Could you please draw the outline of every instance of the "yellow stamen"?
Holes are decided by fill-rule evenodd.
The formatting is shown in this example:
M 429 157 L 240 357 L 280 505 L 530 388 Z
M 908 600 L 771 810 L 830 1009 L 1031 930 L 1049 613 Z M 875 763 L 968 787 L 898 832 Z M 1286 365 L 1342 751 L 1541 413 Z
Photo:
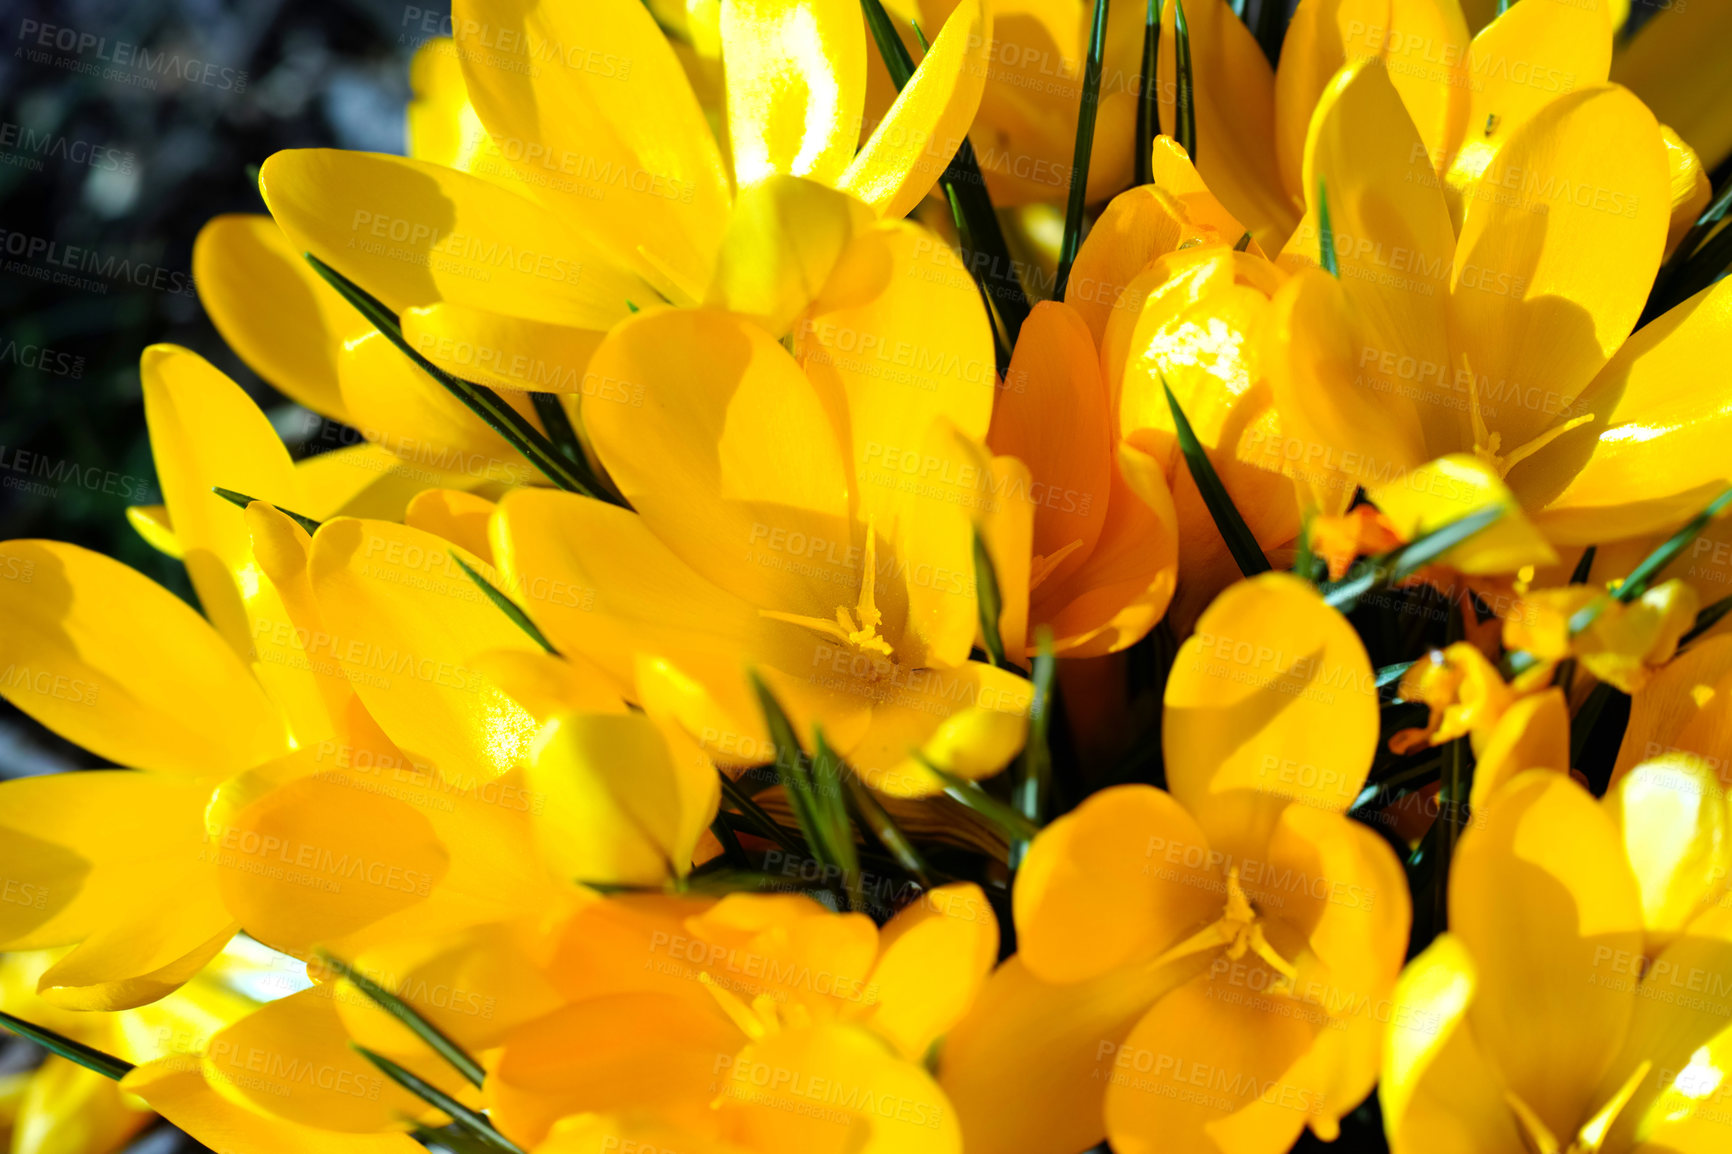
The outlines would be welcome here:
M 758 1004 L 763 998 L 756 999 L 750 1008 L 738 995 L 720 986 L 708 971 L 701 971 L 698 976 L 700 983 L 711 995 L 726 1015 L 749 1037 L 756 1042 L 779 1028 L 773 1002 L 767 1007 Z
M 853 615 L 846 607 L 838 606 L 834 622 L 816 617 L 762 609 L 758 610 L 761 616 L 811 629 L 827 637 L 833 638 L 862 651 L 876 653 L 886 657 L 893 656 L 893 648 L 877 631 L 883 617 L 875 603 L 876 562 L 875 557 L 875 523 L 869 517 L 867 528 L 862 585 Z
M 1152 963 L 1155 967 L 1226 945 L 1229 959 L 1237 960 L 1249 952 L 1263 960 L 1285 980 L 1269 988 L 1271 993 L 1284 993 L 1297 982 L 1297 971 L 1268 941 L 1256 911 L 1240 881 L 1237 866 L 1228 869 L 1226 907 L 1219 920 L 1164 952 Z

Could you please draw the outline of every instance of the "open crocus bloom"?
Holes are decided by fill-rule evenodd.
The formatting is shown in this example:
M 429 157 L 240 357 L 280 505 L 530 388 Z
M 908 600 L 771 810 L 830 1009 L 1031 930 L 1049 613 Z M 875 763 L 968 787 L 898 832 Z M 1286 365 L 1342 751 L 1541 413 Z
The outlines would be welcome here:
M 676 719 L 718 760 L 748 765 L 775 759 L 746 667 L 761 673 L 807 740 L 816 725 L 874 788 L 908 797 L 943 788 L 919 758 L 971 779 L 999 771 L 1021 745 L 1030 697 L 1026 680 L 968 658 L 977 628 L 971 512 L 1000 499 L 978 462 L 997 383 L 990 335 L 977 292 L 953 254 L 916 225 L 870 225 L 852 239 L 796 324 L 791 354 L 756 322 L 713 308 L 651 308 L 616 327 L 590 362 L 596 397 L 584 407 L 596 455 L 636 512 L 561 493 L 524 489 L 505 497 L 494 523 L 494 551 L 510 587 L 529 591 L 525 609 L 558 648 L 597 660 L 627 696 Z M 550 589 L 583 591 L 583 598 L 536 595 Z M 604 382 L 623 400 L 599 401 Z
M 1345 507 L 1355 483 L 1403 490 L 1412 518 L 1462 516 L 1460 485 L 1409 481 L 1429 460 L 1474 457 L 1486 475 L 1473 483 L 1489 493 L 1503 485 L 1551 542 L 1564 545 L 1614 540 L 1673 527 L 1722 492 L 1728 472 L 1718 448 L 1724 419 L 1708 367 L 1728 342 L 1728 286 L 1712 287 L 1631 336 L 1659 263 L 1667 229 L 1666 153 L 1652 116 L 1628 92 L 1610 85 L 1585 89 L 1543 107 L 1506 141 L 1468 190 L 1459 240 L 1417 134 L 1382 66 L 1372 61 L 1343 73 L 1325 97 L 1312 131 L 1308 163 L 1313 215 L 1323 189 L 1334 226 L 1341 277 L 1303 271 L 1281 292 L 1269 351 L 1283 427 L 1342 475 L 1329 501 Z M 1317 257 L 1317 243 L 1302 229 L 1282 260 L 1298 268 Z
M 1696 759 L 1674 755 L 1634 768 L 1599 802 L 1562 773 L 1535 770 L 1515 776 L 1480 809 L 1459 847 L 1450 878 L 1449 927 L 1402 975 L 1390 1020 L 1380 1092 L 1388 1135 L 1397 1154 L 1472 1150 L 1479 1154 L 1723 1151 L 1732 1135 L 1724 1109 L 1732 990 L 1726 980 L 1732 947 L 1725 905 L 1729 817 L 1724 792 L 1711 769 Z
M 679 60 L 649 11 L 636 0 L 602 0 L 582 8 L 521 0 L 515 3 L 462 5 L 454 14 L 458 69 L 428 67 L 423 79 L 461 91 L 424 93 L 421 129 L 446 162 L 326 150 L 280 152 L 263 165 L 260 186 L 275 218 L 297 248 L 315 254 L 402 315 L 406 337 L 431 360 L 460 377 L 505 389 L 576 393 L 588 357 L 605 331 L 633 311 L 664 300 L 685 305 L 728 294 L 729 235 L 768 223 L 734 199 L 771 177 L 797 177 L 840 190 L 891 221 L 904 215 L 935 184 L 977 106 L 992 29 L 977 0 L 967 0 L 947 21 L 915 75 L 870 137 L 861 143 L 868 41 L 859 5 L 840 0 L 729 3 L 720 21 L 731 165 L 726 162 Z M 792 215 L 751 250 L 750 260 L 773 266 L 804 259 L 810 236 Z M 471 115 L 487 130 L 483 143 L 465 147 L 463 127 Z M 434 132 L 424 121 L 441 117 L 446 131 Z
M 1348 624 L 1296 577 L 1272 573 L 1235 586 L 1213 604 L 1178 655 L 1166 696 L 1163 735 L 1171 792 L 1135 785 L 1104 790 L 1041 831 L 1018 877 L 1014 901 L 1020 952 L 993 976 L 972 1013 L 946 1041 L 940 1079 L 962 1116 L 971 1153 L 1073 1154 L 1105 1135 L 1120 1152 L 1184 1149 L 1287 1150 L 1307 1125 L 1325 1138 L 1373 1086 L 1383 1023 L 1378 1011 L 1400 968 L 1410 920 L 1406 885 L 1395 857 L 1378 836 L 1342 816 L 1365 779 L 1377 741 L 1377 705 L 1369 661 Z

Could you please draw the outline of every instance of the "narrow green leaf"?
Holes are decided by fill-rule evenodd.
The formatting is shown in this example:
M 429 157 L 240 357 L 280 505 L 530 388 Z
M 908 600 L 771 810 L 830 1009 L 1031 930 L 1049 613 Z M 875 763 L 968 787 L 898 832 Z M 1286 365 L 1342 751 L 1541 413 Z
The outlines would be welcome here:
M 980 285 L 1001 319 L 1008 339 L 1000 348 L 1001 370 L 1008 364 L 1007 348 L 1015 342 L 1031 307 L 970 141 L 965 137 L 939 181 L 951 206 L 964 263 Z M 866 22 L 898 93 L 910 81 L 916 67 L 880 0 L 861 0 Z
M 840 871 L 850 909 L 858 911 L 865 908 L 857 847 L 853 835 L 843 783 L 847 771 L 841 760 L 828 745 L 821 730 L 815 730 L 811 774 L 814 803 L 824 834 L 828 856 Z
M 1152 162 L 1153 142 L 1160 132 L 1158 79 L 1160 31 L 1163 14 L 1163 0 L 1147 0 L 1146 8 L 1141 81 L 1136 129 L 1135 182 L 1138 186 L 1153 183 Z
M 1378 689 L 1382 689 L 1398 682 L 1416 662 L 1407 661 L 1383 667 L 1377 670 L 1375 674 L 1375 683 Z
M 612 499 L 585 463 L 568 459 L 546 436 L 490 388 L 451 376 L 413 349 L 402 334 L 399 319 L 387 307 L 329 265 L 310 253 L 303 254 L 315 271 L 420 368 L 460 400 L 560 488 L 606 501 Z
M 790 721 L 769 687 L 754 669 L 750 679 L 766 721 L 776 753 L 776 769 L 812 857 L 821 865 L 841 871 L 845 868 L 835 847 L 842 834 L 834 828 L 832 813 L 818 797 L 800 744 Z
M 1184 148 L 1192 163 L 1196 164 L 1198 143 L 1196 132 L 1193 65 L 1188 25 L 1182 0 L 1173 0 L 1175 7 L 1175 60 L 1176 82 L 1175 119 L 1176 141 Z
M 541 647 L 545 652 L 558 656 L 559 652 L 521 608 L 502 592 L 493 586 L 482 574 L 466 563 L 456 550 L 452 548 L 449 555 L 469 578 L 505 616 Z
M 477 1138 L 470 1132 L 456 1125 L 448 1126 L 436 1130 L 416 1122 L 409 1131 L 424 1145 L 432 1146 L 449 1151 L 453 1154 L 487 1154 L 495 1148 L 491 1145 Z
M 1685 261 L 1660 278 L 1644 315 L 1649 319 L 1661 315 L 1710 286 L 1732 265 L 1732 228 L 1725 228 L 1714 235 Z
M 1602 713 L 1614 694 L 1619 692 L 1610 683 L 1600 682 L 1588 695 L 1571 723 L 1571 767 L 1579 767 L 1582 763 L 1590 741 Z
M 1444 750 L 1442 778 L 1438 795 L 1438 813 L 1435 820 L 1440 826 L 1436 847 L 1435 872 L 1432 876 L 1434 908 L 1437 912 L 1440 930 L 1446 926 L 1449 867 L 1465 824 L 1465 811 L 1470 790 L 1473 762 L 1469 739 L 1464 737 L 1448 743 Z
M 726 803 L 739 811 L 744 823 L 750 826 L 757 835 L 775 843 L 786 852 L 799 855 L 804 852 L 798 842 L 794 841 L 782 827 L 718 767 L 721 792 Z
M 350 1047 L 399 1086 L 451 1117 L 457 1126 L 494 1149 L 519 1154 L 526 1154 L 515 1143 L 495 1129 L 485 1115 L 469 1107 L 389 1058 L 351 1041 Z
M 553 443 L 570 461 L 587 465 L 579 437 L 567 411 L 558 395 L 544 392 L 532 392 L 530 396 L 533 407 Z
M 973 538 L 973 555 L 976 584 L 978 623 L 993 665 L 1000 668 L 1007 667 L 1007 657 L 1000 630 L 1000 619 L 1002 611 L 1002 599 L 995 568 L 983 535 L 977 526 Z
M 1288 25 L 1288 0 L 1260 0 L 1254 33 L 1272 68 L 1278 65 Z
M 1333 229 L 1325 179 L 1320 174 L 1318 180 L 1320 265 L 1324 270 L 1339 280 L 1340 271 L 1337 251 Z
M 977 783 L 952 774 L 936 765 L 917 751 L 914 756 L 929 771 L 943 783 L 946 794 L 978 814 L 1004 834 L 1009 844 L 1014 845 L 1019 841 L 1030 841 L 1039 833 L 1039 828 L 1015 808 L 990 795 Z
M 1293 572 L 1308 582 L 1315 584 L 1319 580 L 1318 559 L 1313 550 L 1311 539 L 1311 530 L 1315 513 L 1307 512 L 1302 519 Z
M 1508 10 L 1514 0 L 1498 0 L 1498 7 L 1497 11 L 1500 16 Z
M 80 1066 L 118 1082 L 134 1069 L 133 1064 L 114 1056 L 7 1013 L 0 1012 L 0 1026 Z
M 1092 25 L 1082 84 L 1065 225 L 1059 256 L 1053 297 L 1059 300 L 1063 299 L 1072 267 L 1080 246 L 1086 208 L 1088 175 L 1100 98 L 1100 88 L 1109 3 L 1105 0 L 1094 0 Z
M 315 534 L 321 526 L 321 522 L 284 508 L 271 505 L 279 512 L 293 520 L 310 535 Z M 222 498 L 243 509 L 257 499 L 239 492 L 221 487 L 212 487 L 212 492 Z
M 1234 244 L 1234 252 L 1247 252 L 1253 239 L 1252 233 L 1248 230 L 1242 234 L 1240 239 Z
M 1713 501 L 1709 506 L 1647 557 L 1619 586 L 1614 595 L 1619 602 L 1629 603 L 1647 592 L 1652 580 L 1683 552 L 1732 502 L 1732 489 L 1728 489 Z
M 1325 601 L 1343 613 L 1349 613 L 1367 593 L 1396 584 L 1435 559 L 1485 529 L 1503 515 L 1503 508 L 1496 506 L 1489 506 L 1418 538 L 1404 546 L 1375 558 L 1368 564 L 1362 564 L 1358 573 L 1324 587 Z
M 1680 641 L 1680 646 L 1688 644 L 1697 639 L 1710 630 L 1732 610 L 1732 595 L 1713 603 L 1699 612 L 1692 628 Z
M 1032 699 L 1027 741 L 1024 750 L 1014 765 L 1011 791 L 1013 807 L 1037 828 L 1044 823 L 1050 785 L 1052 763 L 1049 739 L 1056 665 L 1051 630 L 1043 625 L 1037 637 L 1037 652 L 1031 665 Z M 1021 840 L 1012 845 L 1009 865 L 1017 868 L 1027 851 L 1029 841 Z
M 1249 577 L 1269 571 L 1272 567 L 1228 494 L 1163 374 L 1162 382 L 1168 404 L 1174 420 L 1178 442 L 1192 477 L 1218 529 L 1244 576 Z
M 460 1046 L 399 997 L 330 952 L 319 949 L 318 956 L 323 963 L 357 988 L 361 993 L 403 1024 L 467 1080 L 477 1087 L 483 1085 L 485 1069 Z
M 901 868 L 927 889 L 932 885 L 929 867 L 911 840 L 868 787 L 855 774 L 847 774 L 845 785 L 857 819 L 868 828 Z

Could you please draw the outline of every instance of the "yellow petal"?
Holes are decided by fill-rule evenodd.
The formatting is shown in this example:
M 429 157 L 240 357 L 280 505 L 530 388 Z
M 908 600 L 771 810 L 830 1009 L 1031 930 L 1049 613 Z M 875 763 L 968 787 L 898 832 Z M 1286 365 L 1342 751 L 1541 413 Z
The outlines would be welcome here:
M 146 542 L 163 554 L 177 560 L 183 559 L 184 552 L 175 534 L 165 505 L 128 506 L 126 512 L 128 522 Z
M 495 606 L 459 567 L 450 544 L 428 533 L 389 523 L 343 518 L 326 523 L 314 539 L 309 572 L 318 607 L 330 636 L 316 652 L 319 659 L 336 661 L 347 671 L 361 700 L 398 747 L 418 764 L 435 767 L 462 788 L 493 779 L 516 763 L 535 726 L 532 717 L 481 677 L 474 664 L 482 653 L 503 649 L 529 651 L 536 645 Z M 464 561 L 485 573 L 491 568 L 472 556 Z
M 921 797 L 943 792 L 943 783 L 924 767 L 927 762 L 955 776 L 974 781 L 1000 772 L 1023 747 L 1032 699 L 1028 682 L 1007 670 L 972 661 L 954 668 L 910 671 L 899 675 L 906 680 L 872 705 L 871 723 L 859 740 L 837 747 L 869 786 L 896 797 Z
M 200 230 L 194 246 L 193 269 L 202 304 L 228 345 L 258 374 L 295 401 L 324 416 L 347 422 L 346 410 L 337 386 L 335 355 L 340 344 L 370 328 L 358 312 L 317 276 L 275 222 L 267 215 L 231 214 L 215 217 Z
M 604 309 L 582 326 L 521 318 L 484 308 L 450 302 L 437 302 L 403 312 L 402 333 L 411 346 L 435 365 L 457 378 L 502 390 L 574 393 L 582 391 L 587 363 L 605 334 Z M 623 299 L 611 320 L 624 319 L 631 311 Z M 425 377 L 426 385 L 439 387 Z
M 685 746 L 675 750 L 649 717 L 640 713 L 576 715 L 553 722 L 541 735 L 524 776 L 539 804 L 535 822 L 537 841 L 551 870 L 572 881 L 656 885 L 687 872 L 698 837 L 714 819 L 720 788 L 713 765 Z
M 1065 291 L 1064 302 L 1080 315 L 1097 345 L 1104 339 L 1107 323 L 1129 283 L 1152 261 L 1194 241 L 1234 244 L 1238 238 L 1221 236 L 1192 224 L 1182 205 L 1169 193 L 1153 185 L 1133 188 L 1114 198 L 1098 217 L 1078 251 Z
M 1515 133 L 1468 192 L 1448 302 L 1455 349 L 1464 353 L 1475 377 L 1481 412 L 1500 444 L 1483 446 L 1508 457 L 1558 421 L 1583 415 L 1575 401 L 1629 335 L 1645 304 L 1664 245 L 1671 204 L 1665 151 L 1654 116 L 1623 88 L 1603 87 L 1579 91 L 1550 102 Z
M 1732 118 L 1725 115 L 1728 76 L 1710 63 L 1715 45 L 1723 43 L 1732 23 L 1732 11 L 1716 4 L 1671 5 L 1644 23 L 1627 48 L 1613 61 L 1612 80 L 1631 88 L 1662 122 L 1671 125 L 1695 150 L 1709 169 L 1717 169 L 1732 150 Z
M 460 0 L 451 13 L 469 98 L 493 141 L 550 213 L 583 228 L 625 267 L 635 260 L 645 273 L 664 270 L 687 299 L 702 298 L 726 215 L 730 189 L 720 153 L 673 48 L 642 3 L 631 0 L 602 0 L 578 10 L 551 0 L 514 0 L 505 6 Z
M 1564 775 L 1540 770 L 1516 777 L 1480 812 L 1461 842 L 1451 869 L 1449 928 L 1469 950 L 1481 978 L 1469 1016 L 1474 1034 L 1507 1086 L 1556 1134 L 1572 1134 L 1602 1103 L 1592 1095 L 1613 1054 L 1605 1041 L 1621 1037 L 1637 1000 L 1629 984 L 1610 981 L 1612 959 L 1642 955 L 1641 899 L 1613 822 L 1585 790 Z
M 1105 1117 L 1113 1149 L 1128 1154 L 1151 1154 L 1171 1143 L 1181 1148 L 1215 1148 L 1273 1153 L 1291 1148 L 1312 1113 L 1321 1110 L 1322 1088 L 1299 1067 L 1320 1027 L 1304 1015 L 1288 1013 L 1269 996 L 1221 980 L 1195 979 L 1163 996 L 1128 1035 L 1120 1052 L 1124 1056 L 1106 1092 Z
M 785 334 L 801 312 L 817 298 L 853 236 L 872 219 L 862 203 L 812 180 L 774 174 L 740 191 L 721 246 L 715 280 L 709 292 L 708 303 L 753 318 L 773 334 Z
M 1494 1071 L 1474 1039 L 1467 1017 L 1479 981 L 1472 956 L 1457 935 L 1442 934 L 1404 970 L 1393 996 L 1379 1095 L 1392 1147 L 1401 1150 L 1473 1151 L 1477 1154 L 1520 1154 L 1527 1149 Z
M 406 508 L 403 519 L 404 525 L 442 538 L 491 563 L 492 552 L 488 534 L 489 521 L 497 506 L 495 502 L 459 490 L 447 489 L 429 489 L 416 496 Z
M 829 380 L 808 377 L 767 332 L 743 319 L 717 310 L 662 309 L 646 312 L 622 324 L 611 334 L 591 364 L 591 379 L 623 382 L 644 398 L 642 406 L 585 403 L 584 420 L 600 459 L 644 524 L 687 564 L 720 587 L 764 609 L 833 621 L 837 607 L 854 605 L 859 558 L 849 514 L 849 473 L 836 417 L 839 398 Z
M 34 1071 L 27 1075 L 28 1082 L 10 1127 L 12 1148 L 22 1154 L 52 1154 L 59 1151 L 104 1151 L 124 1148 L 131 1137 L 151 1121 L 149 1110 L 141 1110 L 110 1078 L 52 1054 Z
M 602 328 L 630 300 L 648 298 L 650 290 L 639 278 L 619 270 L 555 213 L 503 187 L 451 168 L 401 157 L 322 149 L 278 151 L 261 166 L 260 189 L 278 224 L 297 248 L 309 251 L 399 313 L 411 307 L 446 301 L 494 310 L 530 320 Z
M 876 1033 L 892 1042 L 905 1059 L 921 1062 L 931 1045 L 962 1018 L 989 974 L 998 955 L 999 935 L 996 917 L 982 890 L 971 883 L 954 883 L 929 890 L 896 914 L 881 931 L 879 956 L 869 980 L 878 998 L 869 1020 Z
M 434 37 L 421 44 L 411 60 L 410 75 L 411 98 L 406 109 L 408 155 L 464 171 L 480 171 L 488 176 L 487 164 L 496 160 L 488 155 L 487 133 L 470 103 L 454 41 L 445 37 Z
M 43 541 L 14 541 L 0 547 L 0 613 L 7 642 L 7 665 L 0 669 L 0 694 L 39 722 L 111 762 L 190 777 L 227 776 L 287 750 L 287 737 L 278 713 L 233 649 L 185 603 L 121 563 L 75 546 Z
M 867 1032 L 838 1023 L 817 1023 L 804 1028 L 783 1030 L 747 1044 L 723 1069 L 718 1104 L 723 1130 L 749 1149 L 857 1152 L 867 1154 L 961 1154 L 963 1147 L 959 1124 L 942 1091 L 921 1066 L 891 1054 Z
M 1732 412 L 1712 376 L 1711 365 L 1732 340 L 1732 284 L 1721 282 L 1679 305 L 1632 336 L 1584 391 L 1574 407 L 1595 416 L 1593 424 L 1564 436 L 1532 461 L 1533 477 L 1519 476 L 1547 505 L 1541 519 L 1547 530 L 1569 544 L 1671 530 L 1698 513 L 1726 488 L 1730 471 L 1719 449 Z
M 1304 581 L 1274 572 L 1234 585 L 1212 604 L 1176 657 L 1165 695 L 1163 737 L 1171 792 L 1198 821 L 1213 847 L 1241 858 L 1259 858 L 1281 810 L 1291 801 L 1343 813 L 1363 786 L 1377 743 L 1377 695 L 1368 657 L 1349 624 Z
M 806 0 L 793 4 L 762 0 L 741 0 L 723 7 L 720 24 L 724 65 L 727 75 L 726 101 L 735 181 L 744 188 L 773 175 L 802 176 L 833 185 L 852 159 L 859 137 L 865 95 L 867 52 L 864 24 L 856 7 L 847 0 Z
M 1686 924 L 1723 884 L 1732 850 L 1732 833 L 1719 779 L 1708 764 L 1686 755 L 1674 754 L 1644 762 L 1623 776 L 1607 794 L 1604 804 L 1621 835 L 1623 847 L 1641 895 L 1643 919 L 1650 943 L 1667 941 L 1685 929 Z
M 1483 807 L 1506 782 L 1528 769 L 1549 769 L 1566 773 L 1570 767 L 1570 720 L 1567 703 L 1561 689 L 1550 689 L 1540 693 L 1518 699 L 1498 719 L 1477 756 L 1469 801 L 1473 808 Z
M 1662 124 L 1661 129 L 1667 151 L 1671 183 L 1672 209 L 1665 253 L 1669 260 L 1681 240 L 1695 225 L 1711 201 L 1713 189 L 1709 175 L 1695 151 L 1668 126 Z
M 870 137 L 863 143 L 836 184 L 873 208 L 884 220 L 897 220 L 911 211 L 935 185 L 964 139 L 981 101 L 993 45 L 993 11 L 980 0 L 963 0 L 953 8 L 933 44 Z
M 230 1154 L 295 1154 L 313 1148 L 333 1154 L 412 1154 L 422 1148 L 405 1134 L 347 1134 L 273 1118 L 231 1102 L 210 1087 L 197 1059 L 176 1054 L 142 1066 L 127 1075 L 120 1088 L 144 1099 L 162 1116 L 209 1147 Z
M 1732 691 L 1732 637 L 1714 637 L 1696 644 L 1660 671 L 1634 698 L 1630 721 L 1620 748 L 1612 779 L 1614 786 L 1639 763 L 1674 753 L 1691 754 L 1707 762 L 1725 780 L 1732 778 L 1732 711 L 1726 707 Z
M 1224 855 L 1212 853 L 1202 829 L 1171 795 L 1151 787 L 1132 785 L 1101 791 L 1070 813 L 1047 825 L 1034 840 L 1017 877 L 1014 895 L 1019 957 L 1032 974 L 1045 982 L 1081 982 L 1148 961 L 1219 915 L 1222 900 L 1216 876 Z
M 294 511 L 321 521 L 340 515 L 400 521 L 411 499 L 424 488 L 484 483 L 488 477 L 467 478 L 461 473 L 449 475 L 427 468 L 413 466 L 387 448 L 363 441 L 351 429 L 342 440 L 343 447 L 332 448 L 296 463 L 306 507 Z M 526 475 L 525 466 L 518 462 L 519 475 Z
M 1370 490 L 1371 499 L 1403 538 L 1409 541 L 1488 508 L 1501 508 L 1504 513 L 1487 527 L 1441 554 L 1437 562 L 1469 574 L 1515 573 L 1524 567 L 1555 564 L 1557 555 L 1520 508 L 1515 497 L 1486 462 L 1469 454 L 1453 454 L 1425 464 Z
M 1032 975 L 1019 957 L 1011 957 L 990 977 L 970 1012 L 948 1035 L 942 1052 L 940 1081 L 961 1122 L 967 1150 L 974 1154 L 1050 1154 L 1087 1149 L 1107 1134 L 1102 1109 L 1110 1081 L 1119 1075 L 1120 1054 L 1127 1066 L 1136 1058 L 1122 1043 L 1154 1000 L 1172 986 L 1174 969 L 1115 971 L 1091 981 L 1060 985 L 1047 984 Z

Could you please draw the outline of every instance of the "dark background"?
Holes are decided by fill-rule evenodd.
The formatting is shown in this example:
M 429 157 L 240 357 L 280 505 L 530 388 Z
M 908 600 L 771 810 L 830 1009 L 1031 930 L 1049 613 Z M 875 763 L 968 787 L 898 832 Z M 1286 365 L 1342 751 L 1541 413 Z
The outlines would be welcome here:
M 204 222 L 221 213 L 265 211 L 247 170 L 280 149 L 314 145 L 401 153 L 410 56 L 426 34 L 424 13 L 447 5 L 403 0 L 2 0 L 0 21 L 0 539 L 43 537 L 75 542 L 124 560 L 185 597 L 191 595 L 180 564 L 155 553 L 126 523 L 125 506 L 160 502 L 147 440 L 138 375 L 139 354 L 151 343 L 167 340 L 197 350 L 249 390 L 291 444 L 308 432 L 305 414 L 259 380 L 226 348 L 198 302 L 190 268 L 193 241 Z M 0 778 L 94 762 L 0 703 Z M 67 271 L 77 266 L 70 285 L 38 278 Z

